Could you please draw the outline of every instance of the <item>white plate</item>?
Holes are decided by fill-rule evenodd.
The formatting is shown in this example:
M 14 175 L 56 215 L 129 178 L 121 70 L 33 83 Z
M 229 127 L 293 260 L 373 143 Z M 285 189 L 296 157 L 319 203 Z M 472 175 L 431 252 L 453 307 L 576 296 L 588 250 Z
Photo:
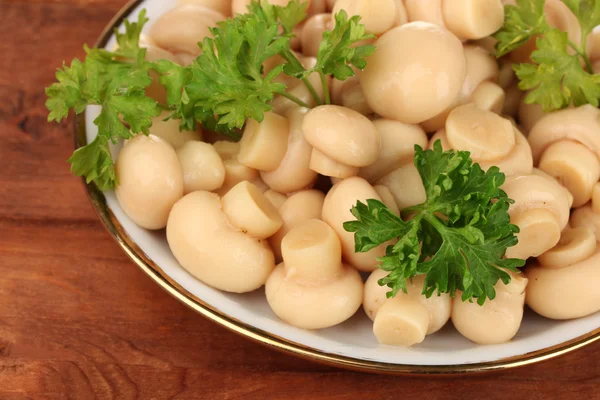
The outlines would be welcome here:
M 136 226 L 124 213 L 112 192 L 104 194 L 109 213 L 101 200 L 101 196 L 93 186 L 88 186 L 92 199 L 99 199 L 94 205 L 111 232 L 134 261 L 161 285 L 181 300 L 206 316 L 242 334 L 283 350 L 320 361 L 358 369 L 416 373 L 450 373 L 496 369 L 522 365 L 549 358 L 588 344 L 600 337 L 600 313 L 577 320 L 562 322 L 545 319 L 528 310 L 518 333 L 511 342 L 499 345 L 478 346 L 463 337 L 449 323 L 442 331 L 428 337 L 422 344 L 409 348 L 391 347 L 378 344 L 372 332 L 372 324 L 361 308 L 351 320 L 336 327 L 314 332 L 298 329 L 281 322 L 269 308 L 262 290 L 243 295 L 227 294 L 211 288 L 194 278 L 181 267 L 169 250 L 164 232 L 150 232 Z M 161 0 L 138 0 L 125 7 L 109 27 L 98 43 L 108 48 L 116 41 L 111 34 L 113 26 L 120 26 L 123 17 L 135 20 L 141 8 L 146 8 L 150 22 L 145 29 L 159 16 L 175 4 Z M 90 107 L 79 121 L 80 125 L 80 144 L 84 135 L 88 143 L 96 136 L 97 130 L 93 122 L 99 109 Z

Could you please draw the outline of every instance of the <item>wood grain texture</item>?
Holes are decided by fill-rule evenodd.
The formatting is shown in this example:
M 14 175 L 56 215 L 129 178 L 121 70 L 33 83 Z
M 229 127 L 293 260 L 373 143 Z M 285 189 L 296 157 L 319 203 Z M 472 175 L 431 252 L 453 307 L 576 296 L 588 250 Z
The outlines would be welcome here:
M 600 399 L 600 343 L 552 361 L 507 372 L 464 378 L 407 378 L 361 374 L 325 367 L 281 354 L 237 336 L 202 318 L 164 293 L 127 259 L 98 221 L 77 178 L 71 177 L 66 160 L 72 151 L 72 120 L 59 125 L 47 125 L 43 88 L 52 82 L 55 66 L 82 54 L 82 42 L 92 43 L 125 0 L 0 0 L 0 193 L 0 399 L 315 399 L 387 399 L 410 398 L 445 399 Z

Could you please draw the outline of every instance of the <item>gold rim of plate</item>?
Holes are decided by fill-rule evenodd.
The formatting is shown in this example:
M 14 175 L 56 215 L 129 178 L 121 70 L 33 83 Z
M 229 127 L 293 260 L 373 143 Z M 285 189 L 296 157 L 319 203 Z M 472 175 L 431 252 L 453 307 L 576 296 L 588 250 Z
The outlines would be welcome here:
M 457 365 L 414 365 L 387 363 L 348 357 L 330 353 L 305 346 L 256 328 L 219 311 L 192 294 L 175 282 L 136 245 L 107 206 L 104 195 L 93 183 L 87 184 L 84 178 L 83 182 L 92 205 L 105 226 L 119 245 L 137 266 L 161 287 L 178 300 L 210 320 L 236 333 L 256 341 L 271 348 L 309 360 L 343 368 L 367 372 L 416 375 L 477 373 L 508 369 L 523 366 L 557 357 L 592 343 L 600 339 L 600 329 L 554 346 L 517 356 L 484 363 Z M 131 0 L 115 16 L 103 32 L 95 45 L 97 47 L 104 47 L 113 33 L 115 27 L 119 26 L 143 0 Z M 85 112 L 75 118 L 75 149 L 87 144 Z

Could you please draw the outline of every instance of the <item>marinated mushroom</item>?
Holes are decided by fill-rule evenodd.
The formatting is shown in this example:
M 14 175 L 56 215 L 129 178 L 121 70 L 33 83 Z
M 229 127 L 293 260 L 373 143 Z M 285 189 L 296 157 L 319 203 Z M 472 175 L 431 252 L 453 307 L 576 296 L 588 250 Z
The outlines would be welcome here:
M 221 158 L 225 169 L 225 177 L 223 185 L 217 192 L 220 196 L 226 193 L 237 184 L 243 181 L 255 182 L 261 180 L 258 170 L 249 167 L 243 164 L 238 161 L 238 155 L 240 151 L 240 143 L 224 141 L 218 141 L 213 144 L 214 148 Z
M 368 166 L 377 160 L 381 150 L 381 143 L 379 134 L 373 123 L 363 115 L 347 108 L 331 105 L 325 105 L 314 108 L 307 113 L 302 124 L 302 129 L 306 141 L 314 147 L 311 157 L 311 169 L 324 175 L 343 178 L 351 175 L 336 175 L 332 174 L 346 166 L 355 168 L 354 172 L 358 173 L 358 167 Z M 341 168 L 326 168 L 331 164 L 342 164 Z M 333 163 L 327 163 L 327 158 L 331 159 Z M 317 161 L 312 160 L 317 156 Z
M 509 210 L 511 222 L 519 227 L 521 231 L 517 234 L 518 244 L 507 249 L 506 257 L 526 259 L 530 257 L 537 257 L 553 247 L 558 243 L 562 232 L 568 223 L 572 198 L 569 194 L 559 183 L 549 176 L 539 171 L 535 171 L 530 174 L 512 177 L 508 177 L 502 188 L 510 198 L 514 201 Z
M 444 22 L 442 8 L 442 0 L 405 0 L 405 5 L 409 22 L 420 21 L 428 22 L 445 28 L 446 27 Z
M 380 37 L 375 44 L 376 50 L 367 60 L 367 66 L 361 75 L 362 88 L 370 108 L 383 117 L 407 123 L 420 123 L 433 117 L 449 107 L 459 94 L 466 74 L 466 63 L 462 44 L 455 36 L 443 28 L 424 22 L 412 22 L 392 29 Z
M 260 122 L 253 120 L 249 120 L 246 124 L 240 144 L 240 150 L 238 154 L 238 161 L 247 166 L 262 171 L 272 171 L 277 169 L 286 153 L 289 139 L 290 125 L 288 119 L 271 112 L 264 113 L 264 119 Z
M 346 261 L 360 270 L 369 272 L 377 269 L 377 258 L 384 255 L 387 244 L 383 244 L 367 252 L 361 253 L 356 253 L 353 233 L 345 231 L 343 227 L 344 222 L 352 220 L 351 208 L 356 205 L 357 201 L 365 202 L 368 199 L 382 200 L 372 186 L 364 179 L 357 177 L 352 177 L 343 180 L 332 187 L 327 194 L 323 205 L 322 216 L 323 221 L 327 222 L 335 231 L 341 240 L 343 256 Z
M 493 166 L 499 167 L 501 171 L 507 175 L 518 175 L 530 173 L 533 167 L 533 162 L 530 148 L 527 140 L 509 120 L 489 111 L 481 109 L 474 104 L 468 104 L 456 108 L 449 115 L 444 132 L 438 132 L 431 142 L 432 143 L 439 138 L 450 148 L 469 151 L 473 160 L 486 170 Z
M 341 264 L 341 245 L 339 239 L 333 229 L 322 221 L 313 219 L 302 223 L 286 234 L 282 242 L 283 263 L 277 266 L 266 282 L 265 290 L 268 303 L 275 314 L 284 321 L 294 326 L 306 329 L 322 329 L 336 325 L 350 318 L 360 307 L 363 294 L 363 284 L 359 273 L 349 265 Z
M 447 28 L 460 38 L 472 40 L 479 39 L 492 34 L 500 29 L 504 22 L 504 7 L 501 0 L 454 0 L 452 1 L 442 1 L 442 7 L 443 17 Z
M 154 23 L 150 29 L 149 35 L 161 48 L 169 50 L 175 53 L 181 52 L 196 56 L 200 54 L 201 50 L 198 44 L 205 37 L 210 35 L 210 27 L 216 26 L 218 22 L 227 18 L 222 14 L 210 8 L 200 6 L 191 4 L 185 4 L 168 11 L 160 16 Z
M 340 93 L 340 100 L 339 104 L 345 107 L 353 110 L 363 115 L 368 116 L 374 113 L 370 107 L 363 92 L 362 87 L 359 80 L 355 80 L 350 82 L 344 86 Z
M 524 132 L 528 135 L 538 121 L 543 118 L 546 114 L 543 110 L 542 106 L 538 104 L 529 104 L 525 103 L 526 95 L 524 97 L 523 95 L 519 104 L 518 113 L 519 122 L 524 129 Z
M 321 175 L 334 178 L 342 179 L 357 175 L 359 171 L 359 167 L 354 167 L 338 162 L 324 153 L 314 148 L 313 148 L 309 165 L 310 169 L 321 174 Z
M 323 33 L 331 28 L 330 24 L 331 24 L 332 15 L 328 13 L 323 13 L 314 15 L 307 19 L 304 24 L 300 38 L 302 50 L 305 56 L 316 57 L 318 53 L 319 48 L 323 35 Z
M 593 255 L 596 251 L 596 238 L 594 233 L 590 228 L 582 226 L 574 228 L 567 227 L 562 233 L 559 241 L 556 246 L 542 254 L 537 259 L 540 267 L 547 268 L 561 268 L 570 266 L 586 259 Z
M 120 205 L 129 218 L 139 226 L 143 228 L 155 230 L 164 228 L 167 224 L 167 220 L 172 207 L 184 195 L 184 183 L 182 170 L 175 150 L 163 140 L 155 136 L 137 135 L 128 141 L 119 153 L 116 163 L 116 176 L 119 182 L 115 192 Z
M 473 97 L 476 90 L 483 82 L 495 82 L 498 78 L 499 71 L 497 62 L 493 56 L 479 46 L 468 45 L 464 47 L 464 52 L 466 63 L 466 74 L 459 93 L 452 103 L 447 108 L 437 115 L 432 118 L 422 122 L 421 126 L 428 132 L 435 132 L 444 128 L 449 114 L 452 110 L 461 105 L 474 101 Z
M 287 198 L 283 204 L 278 209 L 283 222 L 281 228 L 269 238 L 269 242 L 274 253 L 277 262 L 282 261 L 281 247 L 281 243 L 286 234 L 294 227 L 303 222 L 313 219 L 320 219 L 323 207 L 325 196 L 322 192 L 315 190 L 305 190 L 296 193 Z
M 450 318 L 452 301 L 448 294 L 434 295 L 429 298 L 422 294 L 424 279 L 424 275 L 415 276 L 407 285 L 407 293 L 399 291 L 394 298 L 387 298 L 387 293 L 390 289 L 386 286 L 379 286 L 378 281 L 388 275 L 388 271 L 379 269 L 372 272 L 366 282 L 363 301 L 363 307 L 366 313 L 374 322 L 374 332 L 379 342 L 383 344 L 391 344 L 409 346 L 422 342 L 426 335 L 433 334 L 442 328 Z
M 466 338 L 478 344 L 498 344 L 510 341 L 516 334 L 522 322 L 526 292 L 529 296 L 529 287 L 534 279 L 522 273 L 517 274 L 510 272 L 511 280 L 508 285 L 499 280 L 495 287 L 496 297 L 492 300 L 487 300 L 482 306 L 473 301 L 461 301 L 462 292 L 457 291 L 452 302 L 452 322 L 456 329 Z
M 590 105 L 580 107 L 565 109 L 546 115 L 537 122 L 529 134 L 528 139 L 531 146 L 534 162 L 539 163 L 539 168 L 559 180 L 573 195 L 573 207 L 581 206 L 590 200 L 593 188 L 600 178 L 600 134 L 600 110 Z
M 182 147 L 187 141 L 201 141 L 203 138 L 201 127 L 194 131 L 180 131 L 179 125 L 179 121 L 172 119 L 167 119 L 171 113 L 165 111 L 158 116 L 152 119 L 152 125 L 149 130 L 149 134 L 156 136 L 164 140 L 172 146 L 176 150 Z
M 169 216 L 167 227 L 167 240 L 175 258 L 188 272 L 211 287 L 228 292 L 243 293 L 255 290 L 264 284 L 275 266 L 273 253 L 266 242 L 255 238 L 233 226 L 228 219 L 218 195 L 203 191 L 197 191 L 187 195 L 175 204 Z M 259 207 L 266 204 L 272 207 L 266 199 L 263 203 L 254 205 Z
M 600 279 L 600 253 L 597 248 L 596 237 L 591 229 L 584 226 L 565 230 L 561 239 L 557 246 L 538 258 L 538 262 L 532 264 L 525 270 L 530 282 L 527 291 L 526 302 L 535 312 L 547 318 L 560 320 L 584 317 L 600 310 L 600 291 L 596 290 Z
M 591 202 L 572 211 L 570 220 L 570 224 L 572 228 L 585 227 L 591 230 L 595 234 L 597 242 L 600 242 L 600 183 L 597 183 L 594 188 Z
M 581 29 L 577 18 L 565 3 L 560 0 L 546 0 L 544 4 L 544 15 L 549 26 L 554 27 L 567 32 L 569 40 L 573 43 L 581 43 Z M 536 41 L 539 36 L 537 35 L 528 40 L 526 44 L 507 55 L 510 60 L 516 63 L 531 63 L 531 53 L 537 49 Z M 568 51 L 572 52 L 574 51 L 568 48 Z
M 224 195 L 221 199 L 223 210 L 231 224 L 241 231 L 257 239 L 265 239 L 271 236 L 281 228 L 283 221 L 278 211 L 257 186 L 244 180 L 236 185 Z
M 382 200 L 382 201 L 391 211 L 397 215 L 400 215 L 400 209 L 399 209 L 395 199 L 389 188 L 383 185 L 376 185 L 373 187 Z
M 389 189 L 393 196 L 399 209 L 402 210 L 409 207 L 424 203 L 426 200 L 426 193 L 420 176 L 416 168 L 413 163 L 408 163 L 386 175 L 377 182 L 379 185 L 383 185 Z
M 500 115 L 503 109 L 506 96 L 504 91 L 498 84 L 487 81 L 481 83 L 472 94 L 471 99 L 474 104 L 481 109 L 489 111 Z
M 356 15 L 361 16 L 361 22 L 365 27 L 366 33 L 381 34 L 395 26 L 397 19 L 397 4 L 395 0 L 337 0 L 331 15 L 335 15 L 343 9 L 350 17 Z
M 288 139 L 287 150 L 278 167 L 274 170 L 269 172 L 261 171 L 260 176 L 269 187 L 281 193 L 292 193 L 305 188 L 314 182 L 318 173 L 310 169 L 310 163 L 312 151 L 312 146 L 305 140 L 302 128 L 303 122 L 307 109 L 297 107 L 290 110 L 286 115 L 289 121 L 290 129 Z
M 375 182 L 384 176 L 405 165 L 413 163 L 414 150 L 414 146 L 418 145 L 423 148 L 427 147 L 428 139 L 423 129 L 416 125 L 405 124 L 401 122 L 383 119 L 372 121 L 381 139 L 381 151 L 379 156 L 375 162 L 370 165 L 360 169 L 359 175 L 371 183 Z
M 185 194 L 198 190 L 213 191 L 222 187 L 225 179 L 225 169 L 223 162 L 213 146 L 207 143 L 196 141 L 189 141 L 176 151 L 183 173 L 184 189 Z
M 268 189 L 264 194 L 264 195 L 271 203 L 275 208 L 279 210 L 287 200 L 288 198 L 286 195 L 282 194 L 271 189 Z

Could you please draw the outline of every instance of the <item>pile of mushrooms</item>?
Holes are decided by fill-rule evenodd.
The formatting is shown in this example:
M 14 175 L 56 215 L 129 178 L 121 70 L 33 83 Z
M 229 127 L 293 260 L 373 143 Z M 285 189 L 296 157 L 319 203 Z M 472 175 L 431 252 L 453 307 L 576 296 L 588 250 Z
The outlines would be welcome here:
M 297 38 L 292 44 L 304 66 L 314 65 L 323 32 L 332 27 L 334 14 L 343 9 L 351 15 L 360 15 L 367 31 L 376 35 L 374 54 L 367 59 L 368 67 L 346 81 L 328 80 L 333 104 L 317 106 L 307 87 L 291 77 L 280 78 L 292 94 L 314 108 L 303 108 L 283 97 L 277 97 L 262 121 L 248 120 L 238 143 L 208 131 L 179 132 L 178 122 L 162 116 L 155 118 L 149 136 L 138 136 L 128 141 L 117 157 L 116 170 L 119 185 L 115 192 L 123 210 L 138 226 L 153 230 L 166 229 L 167 242 L 180 265 L 205 284 L 226 292 L 243 293 L 265 287 L 266 298 L 274 314 L 286 323 L 303 329 L 322 329 L 339 324 L 354 315 L 361 305 L 373 324 L 374 337 L 383 344 L 413 346 L 440 330 L 449 320 L 464 337 L 478 344 L 504 343 L 519 333 L 525 304 L 544 317 L 556 319 L 580 318 L 600 310 L 600 250 L 600 111 L 590 105 L 549 113 L 524 102 L 510 65 L 530 55 L 534 43 L 500 60 L 499 65 L 490 53 L 490 35 L 502 25 L 504 14 L 502 0 L 338 0 L 309 0 L 309 18 L 296 29 Z M 387 299 L 388 288 L 377 284 L 388 273 L 378 268 L 378 257 L 384 256 L 388 242 L 365 253 L 356 253 L 353 234 L 343 230 L 344 222 L 354 219 L 349 210 L 357 201 L 380 200 L 399 216 L 401 209 L 425 202 L 426 194 L 413 160 L 415 145 L 430 149 L 438 139 L 444 149 L 466 150 L 484 170 L 496 165 L 508 176 L 502 188 L 514 202 L 509 209 L 511 222 L 520 228 L 518 245 L 508 249 L 506 256 L 530 260 L 522 273 L 512 273 L 511 284 L 496 283 L 496 298 L 483 304 L 461 300 L 461 293 L 428 297 L 422 295 L 423 275 L 411 280 L 407 291 Z M 164 58 L 186 65 L 200 52 L 197 44 L 218 21 L 245 10 L 250 0 L 180 0 L 177 6 L 155 21 L 142 45 L 148 48 L 147 58 Z M 551 24 L 566 30 L 577 41 L 571 12 L 559 0 L 547 0 L 545 9 Z M 600 61 L 600 39 L 589 41 L 593 61 Z M 147 93 L 164 103 L 164 89 L 154 84 Z M 266 62 L 265 73 L 285 61 L 277 56 Z M 322 87 L 319 75 L 308 77 L 317 89 Z M 370 273 L 365 283 L 359 272 Z M 284 6 L 288 0 L 270 0 Z

